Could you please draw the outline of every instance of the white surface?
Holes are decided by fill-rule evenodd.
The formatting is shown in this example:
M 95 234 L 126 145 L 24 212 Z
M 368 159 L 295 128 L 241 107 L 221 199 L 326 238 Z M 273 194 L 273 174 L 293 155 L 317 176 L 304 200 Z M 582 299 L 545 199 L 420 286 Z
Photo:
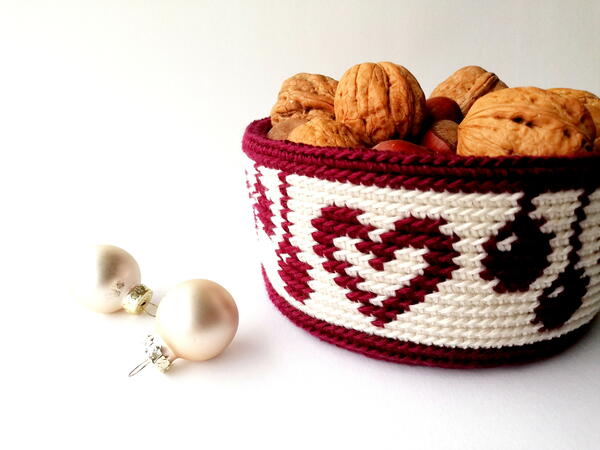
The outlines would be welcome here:
M 2 209 L 0 263 L 3 297 L 0 332 L 3 344 L 0 414 L 2 448 L 304 448 L 396 448 L 591 449 L 600 446 L 599 323 L 578 345 L 558 357 L 528 366 L 480 371 L 452 371 L 394 365 L 373 360 L 324 344 L 288 322 L 268 302 L 260 279 L 252 221 L 242 178 L 240 140 L 246 123 L 268 114 L 282 80 L 298 71 L 317 72 L 339 77 L 349 65 L 368 60 L 391 60 L 411 68 L 427 92 L 462 64 L 479 64 L 499 74 L 510 85 L 567 86 L 600 92 L 600 2 L 335 2 L 157 2 L 0 2 L 0 200 Z M 73 304 L 67 294 L 69 251 L 93 243 L 110 243 L 124 247 L 139 259 L 144 281 L 160 291 L 186 278 L 206 277 L 224 284 L 238 301 L 241 321 L 238 337 L 223 356 L 201 365 L 180 361 L 168 376 L 149 370 L 130 380 L 125 374 L 142 356 L 141 342 L 153 325 L 149 317 L 100 316 Z

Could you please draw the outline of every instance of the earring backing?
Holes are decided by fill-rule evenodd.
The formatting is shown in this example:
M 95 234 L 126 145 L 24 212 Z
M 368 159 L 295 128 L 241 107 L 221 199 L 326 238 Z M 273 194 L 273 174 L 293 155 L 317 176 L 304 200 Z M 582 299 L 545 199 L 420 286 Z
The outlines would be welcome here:
M 237 331 L 239 320 L 238 310 L 235 301 L 229 292 L 219 284 L 208 280 L 194 279 L 179 284 L 169 291 L 158 305 L 156 312 L 156 322 L 159 338 L 151 335 L 147 337 L 145 349 L 146 359 L 128 374 L 133 377 L 151 363 L 163 372 L 167 371 L 175 360 L 179 358 L 195 361 L 203 361 L 213 358 L 225 350 L 233 339 Z
M 94 311 L 102 313 L 111 313 L 122 309 L 132 314 L 138 314 L 143 311 L 152 316 L 155 316 L 156 306 L 151 302 L 153 291 L 141 283 L 141 276 L 139 266 L 134 257 L 121 248 L 110 245 L 99 245 L 92 248 L 83 259 L 77 268 L 80 273 L 75 282 L 77 289 L 77 296 L 79 301 Z

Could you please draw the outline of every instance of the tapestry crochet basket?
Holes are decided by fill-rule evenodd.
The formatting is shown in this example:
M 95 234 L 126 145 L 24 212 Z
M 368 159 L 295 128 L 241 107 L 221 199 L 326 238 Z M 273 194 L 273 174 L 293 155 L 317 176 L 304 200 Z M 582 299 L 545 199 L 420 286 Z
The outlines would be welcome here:
M 572 343 L 582 334 L 600 309 L 600 158 L 480 158 L 432 155 L 410 155 L 364 149 L 324 148 L 267 139 L 269 118 L 250 123 L 242 140 L 247 160 L 248 187 L 255 214 L 265 285 L 271 301 L 294 323 L 327 342 L 376 358 L 403 363 L 461 368 L 493 366 L 527 361 L 554 354 Z

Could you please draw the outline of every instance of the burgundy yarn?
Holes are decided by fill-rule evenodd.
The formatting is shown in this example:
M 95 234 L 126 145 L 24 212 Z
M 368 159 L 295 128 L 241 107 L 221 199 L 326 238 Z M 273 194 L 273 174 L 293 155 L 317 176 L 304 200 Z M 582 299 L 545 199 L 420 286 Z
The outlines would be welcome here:
M 544 290 L 539 300 L 539 305 L 534 311 L 536 315 L 532 322 L 533 324 L 542 323 L 541 331 L 548 331 L 559 327 L 565 323 L 582 304 L 582 299 L 586 292 L 590 280 L 582 267 L 577 270 L 576 266 L 580 259 L 578 253 L 582 246 L 580 239 L 582 230 L 580 224 L 585 218 L 584 208 L 589 204 L 589 192 L 584 191 L 579 197 L 580 205 L 575 211 L 575 219 L 571 226 L 573 233 L 570 238 L 571 249 L 568 256 L 568 264 L 566 268 L 549 287 Z M 561 289 L 555 297 L 551 295 Z
M 286 179 L 287 174 L 280 173 L 280 177 L 281 184 L 280 191 L 282 195 L 282 209 L 281 214 L 283 221 L 282 227 L 285 233 L 283 236 L 276 253 L 279 258 L 279 263 L 280 269 L 278 273 L 281 278 L 285 283 L 285 288 L 289 295 L 296 300 L 302 303 L 308 298 L 311 292 L 308 282 L 311 278 L 308 274 L 308 270 L 312 267 L 310 265 L 301 261 L 296 256 L 301 250 L 290 243 L 291 234 L 289 228 L 288 214 L 289 210 L 287 203 L 289 197 L 287 193 L 288 183 Z
M 426 218 L 420 219 L 411 216 L 397 221 L 394 225 L 395 230 L 380 234 L 381 243 L 372 242 L 368 234 L 376 227 L 361 224 L 356 218 L 365 211 L 344 207 L 331 206 L 323 208 L 322 215 L 311 222 L 317 231 L 313 233 L 313 238 L 318 244 L 314 246 L 315 253 L 328 259 L 322 266 L 329 272 L 339 274 L 333 281 L 350 292 L 346 295 L 349 300 L 363 304 L 357 309 L 364 315 L 373 317 L 372 323 L 376 326 L 382 327 L 403 313 L 409 310 L 410 306 L 424 301 L 426 295 L 437 290 L 438 284 L 448 279 L 454 270 L 458 268 L 453 259 L 459 255 L 452 246 L 459 240 L 456 235 L 449 236 L 442 233 L 439 227 L 446 224 L 444 219 L 435 220 Z M 361 276 L 349 276 L 345 270 L 352 266 L 349 262 L 335 260 L 334 253 L 339 250 L 334 244 L 334 239 L 341 236 L 362 239 L 363 242 L 356 244 L 357 251 L 374 256 L 368 262 L 371 267 L 380 271 L 384 270 L 384 264 L 393 260 L 396 251 L 407 247 L 430 250 L 422 257 L 429 265 L 423 270 L 423 274 L 414 276 L 408 285 L 397 290 L 395 295 L 383 301 L 382 307 L 369 303 L 377 294 L 358 289 L 357 285 L 365 281 Z
M 524 193 L 517 203 L 521 210 L 482 246 L 487 255 L 481 260 L 484 269 L 479 276 L 484 280 L 497 282 L 493 288 L 497 293 L 526 292 L 550 265 L 554 233 L 542 231 L 546 220 L 529 216 L 535 209 L 533 201 L 539 194 L 583 189 L 573 222 L 567 266 L 550 286 L 540 293 L 532 324 L 539 324 L 540 336 L 565 324 L 582 304 L 582 298 L 590 287 L 590 279 L 583 268 L 577 268 L 582 243 L 580 237 L 590 194 L 600 186 L 600 156 L 569 158 L 512 157 L 500 158 L 405 154 L 367 149 L 313 147 L 284 141 L 274 141 L 266 138 L 271 123 L 268 118 L 251 123 L 244 134 L 243 149 L 259 171 L 261 167 L 279 170 L 281 236 L 275 251 L 279 266 L 277 273 L 287 294 L 302 304 L 311 296 L 311 265 L 299 259 L 301 249 L 294 245 L 294 237 L 290 230 L 288 199 L 289 177 L 295 175 L 366 186 L 450 193 Z M 459 240 L 456 235 L 441 232 L 446 220 L 409 216 L 394 223 L 390 231 L 376 235 L 381 242 L 372 240 L 369 234 L 377 229 L 358 220 L 364 210 L 331 204 L 323 208 L 311 223 L 315 230 L 312 234 L 314 254 L 324 259 L 322 265 L 324 270 L 335 275 L 333 281 L 347 291 L 346 298 L 360 304 L 358 311 L 369 318 L 374 326 L 383 327 L 421 302 L 458 268 L 454 259 L 460 255 L 453 247 Z M 332 324 L 309 315 L 296 308 L 276 292 L 263 268 L 263 276 L 269 297 L 281 312 L 298 325 L 323 340 L 374 358 L 401 363 L 458 368 L 487 367 L 525 362 L 555 354 L 576 341 L 588 329 L 589 323 L 557 337 L 525 345 L 485 348 L 463 348 L 428 345 L 382 337 Z M 365 278 L 347 272 L 353 265 L 334 256 L 339 250 L 333 241 L 340 236 L 357 240 L 353 247 L 364 255 L 369 255 L 368 263 L 374 270 L 384 271 L 384 265 L 394 259 L 396 251 L 408 247 L 428 250 L 422 256 L 427 266 L 392 295 L 374 304 L 375 294 L 359 288 Z M 268 236 L 274 236 L 275 228 L 271 198 L 258 177 L 250 187 L 256 194 L 254 201 L 255 215 Z M 503 240 L 515 237 L 508 250 L 499 245 Z
M 482 246 L 487 255 L 482 262 L 486 269 L 480 273 L 481 278 L 489 281 L 498 279 L 499 283 L 493 288 L 498 293 L 510 292 L 527 291 L 531 283 L 541 276 L 550 263 L 548 258 L 552 252 L 550 240 L 555 237 L 554 233 L 544 233 L 540 228 L 546 223 L 544 219 L 533 219 L 528 215 L 535 209 L 531 200 L 540 193 L 527 192 L 519 201 L 520 210 L 516 215 L 514 220 L 509 222 Z M 497 243 L 511 236 L 516 236 L 516 241 L 512 243 L 510 251 L 503 251 L 497 248 Z
M 312 317 L 293 307 L 274 290 L 263 268 L 262 272 L 267 292 L 270 299 L 280 312 L 298 326 L 306 330 L 313 335 L 331 344 L 377 359 L 398 363 L 460 369 L 485 368 L 498 366 L 519 364 L 545 358 L 561 352 L 581 338 L 589 328 L 589 323 L 557 338 L 526 345 L 495 348 L 463 349 L 419 344 L 407 341 L 401 341 L 368 334 L 338 326 Z
M 271 206 L 273 203 L 267 196 L 264 186 L 257 177 L 254 187 L 258 195 L 256 203 L 254 207 L 255 211 L 255 218 L 262 223 L 266 234 L 270 237 L 273 233 L 274 225 L 272 221 L 273 215 L 271 210 Z M 256 163 L 255 168 L 258 166 Z
M 271 125 L 269 118 L 252 122 L 247 128 L 242 143 L 244 153 L 259 165 L 301 175 L 332 181 L 347 182 L 368 186 L 430 190 L 441 192 L 478 192 L 483 193 L 520 192 L 535 178 L 535 184 L 547 192 L 586 187 L 597 187 L 599 182 L 600 156 L 550 158 L 538 157 L 463 157 L 452 155 L 436 154 L 432 155 L 406 154 L 362 148 L 347 149 L 341 148 L 315 147 L 283 141 L 274 141 L 265 137 Z

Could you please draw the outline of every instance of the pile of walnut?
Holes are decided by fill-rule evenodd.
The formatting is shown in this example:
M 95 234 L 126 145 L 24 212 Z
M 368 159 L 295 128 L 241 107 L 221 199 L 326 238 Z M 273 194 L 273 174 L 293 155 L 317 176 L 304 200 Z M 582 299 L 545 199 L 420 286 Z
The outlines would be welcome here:
M 425 153 L 455 153 L 466 156 L 564 156 L 600 152 L 600 117 L 600 99 L 589 92 L 563 88 L 545 90 L 533 87 L 508 88 L 497 76 L 478 66 L 469 66 L 459 69 L 435 88 L 427 101 L 417 80 L 406 68 L 389 62 L 357 64 L 346 71 L 339 82 L 327 76 L 303 73 L 295 75 L 284 82 L 271 112 L 272 127 L 268 134 L 271 139 L 329 147 L 371 147 L 378 150 Z

